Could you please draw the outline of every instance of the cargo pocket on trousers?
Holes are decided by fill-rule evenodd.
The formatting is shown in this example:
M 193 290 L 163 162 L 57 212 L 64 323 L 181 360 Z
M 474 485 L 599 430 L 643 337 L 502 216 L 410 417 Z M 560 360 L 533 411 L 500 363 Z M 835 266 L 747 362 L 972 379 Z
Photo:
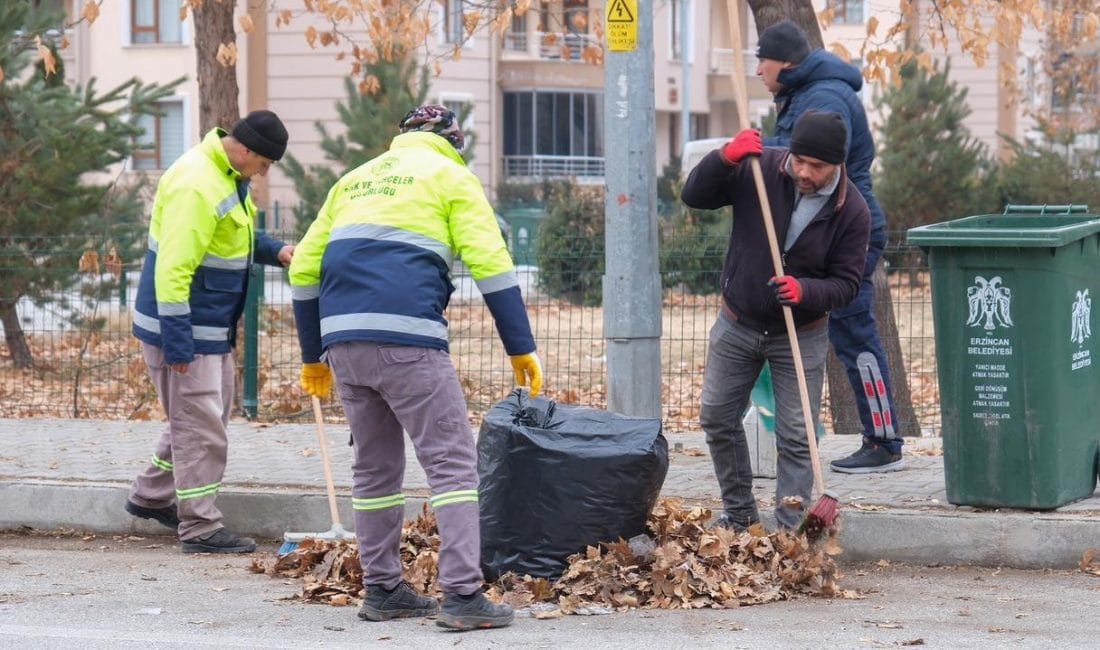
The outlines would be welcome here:
M 385 367 L 387 392 L 403 396 L 421 396 L 430 394 L 434 389 L 437 382 L 429 349 L 410 346 L 383 346 L 379 348 L 380 359 Z

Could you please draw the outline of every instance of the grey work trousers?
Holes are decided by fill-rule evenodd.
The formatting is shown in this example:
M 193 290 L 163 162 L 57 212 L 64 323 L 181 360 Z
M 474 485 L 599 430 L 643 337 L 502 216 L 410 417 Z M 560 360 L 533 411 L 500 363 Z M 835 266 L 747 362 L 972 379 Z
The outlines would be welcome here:
M 402 579 L 400 537 L 404 514 L 403 482 L 405 465 L 404 432 L 408 433 L 431 490 L 430 504 L 436 515 L 441 543 L 438 564 L 440 587 L 445 593 L 470 594 L 481 588 L 479 511 L 477 498 L 478 480 L 475 441 L 468 420 L 466 403 L 455 368 L 447 352 L 421 347 L 382 345 L 370 342 L 348 342 L 331 345 L 326 352 L 351 430 L 354 451 L 353 478 L 353 503 L 355 526 L 365 584 L 378 584 L 392 590 Z
M 235 371 L 232 353 L 197 355 L 185 374 L 177 373 L 166 365 L 162 348 L 142 342 L 142 353 L 162 406 L 168 418 L 168 427 L 159 440 L 150 465 L 136 478 L 131 487 L 129 499 L 137 505 L 152 508 L 168 507 L 176 502 L 180 523 L 178 531 L 181 540 L 201 537 L 222 528 L 222 514 L 214 502 L 224 474 L 227 456 L 227 427 L 234 395 Z
M 747 525 L 760 519 L 752 491 L 753 477 L 742 418 L 748 407 L 752 388 L 766 360 L 770 364 L 776 407 L 777 477 L 775 518 L 780 527 L 796 528 L 812 498 L 813 476 L 801 402 L 790 343 L 786 331 L 763 333 L 748 328 L 721 312 L 710 332 L 700 415 L 721 493 L 725 514 L 736 523 Z M 797 333 L 815 426 L 820 403 L 828 341 L 826 326 L 812 327 Z M 782 499 L 788 496 L 802 497 L 802 509 L 783 506 Z

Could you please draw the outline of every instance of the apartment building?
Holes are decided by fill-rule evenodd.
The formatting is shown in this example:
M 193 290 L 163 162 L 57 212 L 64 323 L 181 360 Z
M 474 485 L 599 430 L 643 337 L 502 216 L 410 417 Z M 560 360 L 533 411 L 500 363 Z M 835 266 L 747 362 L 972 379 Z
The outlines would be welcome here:
M 431 79 L 430 99 L 453 106 L 472 105 L 466 127 L 478 133 L 471 167 L 492 193 L 500 183 L 567 177 L 598 184 L 604 175 L 604 68 L 584 61 L 585 46 L 596 44 L 605 8 L 604 0 L 548 0 L 515 18 L 502 36 L 480 33 L 465 39 L 463 27 L 464 0 L 434 0 L 430 41 L 420 52 L 423 61 L 441 63 L 441 74 Z M 732 50 L 726 2 L 718 0 L 652 0 L 657 173 L 679 152 L 684 140 L 732 134 L 738 127 L 732 80 L 735 57 L 743 58 L 752 119 L 767 114 L 772 100 L 755 75 L 755 27 L 746 3 L 740 3 L 744 51 Z M 148 119 L 145 146 L 127 164 L 127 172 L 156 174 L 199 139 L 196 69 L 190 21 L 180 21 L 179 0 L 122 0 L 101 3 L 99 18 L 92 27 L 80 22 L 69 34 L 70 47 L 64 54 L 69 79 L 84 84 L 94 77 L 103 89 L 136 75 L 148 82 L 188 77 L 175 96 L 165 101 L 163 117 Z M 238 37 L 238 71 L 241 112 L 266 106 L 282 116 L 291 135 L 289 151 L 305 164 L 324 163 L 315 121 L 323 122 L 331 134 L 343 131 L 334 105 L 343 98 L 348 62 L 337 60 L 338 49 L 309 46 L 305 30 L 325 25 L 305 15 L 279 27 L 273 9 L 261 20 L 253 14 L 255 29 Z M 996 152 L 1000 132 L 1022 139 L 1031 127 L 1024 108 L 1006 93 L 1001 63 L 1013 62 L 1017 69 L 1035 75 L 1040 38 L 1031 33 L 1015 48 L 1001 48 L 996 62 L 979 69 L 968 58 L 949 51 L 953 78 L 970 89 L 971 130 Z M 839 41 L 857 54 L 872 16 L 889 25 L 897 12 L 887 0 L 817 0 L 816 8 L 832 2 L 836 19 L 823 31 L 826 45 Z M 257 184 L 258 203 L 288 219 L 296 198 L 291 182 L 275 168 L 265 183 Z M 42 3 L 78 10 L 82 0 L 38 0 Z M 864 102 L 870 108 L 874 92 L 864 90 Z M 682 128 L 685 102 L 690 134 Z M 448 55 L 458 44 L 460 56 L 456 61 Z

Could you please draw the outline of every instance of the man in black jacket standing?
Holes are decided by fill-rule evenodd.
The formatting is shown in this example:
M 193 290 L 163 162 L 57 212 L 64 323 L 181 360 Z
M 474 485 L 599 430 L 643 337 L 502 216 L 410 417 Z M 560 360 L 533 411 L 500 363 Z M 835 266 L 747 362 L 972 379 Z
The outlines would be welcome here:
M 830 465 L 834 471 L 849 473 L 889 472 L 905 468 L 902 453 L 903 441 L 897 420 L 889 366 L 875 318 L 873 274 L 883 254 L 887 239 L 885 215 L 873 191 L 871 168 L 875 154 L 875 147 L 861 99 L 857 94 L 862 87 L 863 79 L 858 69 L 825 50 L 811 47 L 802 28 L 790 21 L 782 21 L 761 33 L 757 55 L 760 61 L 757 71 L 767 89 L 774 94 L 777 112 L 775 134 L 763 141 L 769 146 L 787 146 L 798 117 L 808 110 L 837 112 L 844 121 L 849 133 L 849 144 L 845 160 L 845 170 L 868 205 L 871 221 L 869 248 L 859 292 L 851 303 L 831 314 L 829 336 L 838 358 L 845 367 L 863 430 L 862 447 L 846 458 L 835 460 Z
M 753 478 L 742 420 L 755 381 L 765 361 L 770 364 L 776 405 L 777 466 L 776 519 L 779 527 L 796 528 L 812 498 L 812 468 L 794 361 L 781 306 L 792 308 L 815 421 L 820 403 L 826 354 L 829 311 L 850 304 L 859 289 L 869 241 L 870 219 L 867 204 L 844 171 L 848 129 L 837 113 L 808 111 L 796 122 L 788 149 L 763 148 L 758 130 L 743 130 L 723 147 L 707 155 L 690 174 L 680 196 L 686 205 L 709 210 L 732 205 L 734 218 L 722 275 L 722 309 L 710 334 L 700 416 L 721 491 L 724 511 L 717 524 L 740 530 L 760 519 L 752 488 Z M 746 159 L 758 155 L 783 261 L 783 275 L 775 275 L 751 166 Z

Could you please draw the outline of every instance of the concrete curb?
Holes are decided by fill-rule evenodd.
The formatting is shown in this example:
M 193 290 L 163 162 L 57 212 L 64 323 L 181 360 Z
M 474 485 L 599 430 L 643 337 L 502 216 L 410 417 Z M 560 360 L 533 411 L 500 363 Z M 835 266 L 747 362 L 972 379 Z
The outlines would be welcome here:
M 1061 514 L 1002 512 L 980 512 L 890 509 L 867 511 L 844 507 L 839 541 L 844 552 L 839 558 L 843 563 L 881 560 L 918 565 L 970 565 L 1021 568 L 1076 568 L 1087 549 L 1100 547 L 1100 517 L 1095 514 Z M 122 483 L 33 480 L 0 480 L 0 529 L 35 528 L 49 530 L 67 528 L 105 534 L 166 535 L 168 531 L 154 522 L 133 518 L 122 509 L 129 487 Z M 221 491 L 218 502 L 232 531 L 265 540 L 281 540 L 285 532 L 326 532 L 332 527 L 325 493 L 294 487 L 265 489 L 232 488 Z M 342 525 L 351 531 L 353 516 L 347 496 L 342 490 L 339 506 Z M 425 496 L 410 496 L 406 503 L 406 518 L 417 517 L 426 502 Z
M 1100 547 L 1100 517 L 1085 515 L 1002 512 L 951 513 L 915 510 L 894 510 L 866 512 L 849 508 L 844 509 L 839 543 L 844 550 L 844 561 L 873 561 L 883 559 L 893 562 L 926 565 L 975 565 L 1027 569 L 1045 568 L 1076 569 L 1086 550 Z

